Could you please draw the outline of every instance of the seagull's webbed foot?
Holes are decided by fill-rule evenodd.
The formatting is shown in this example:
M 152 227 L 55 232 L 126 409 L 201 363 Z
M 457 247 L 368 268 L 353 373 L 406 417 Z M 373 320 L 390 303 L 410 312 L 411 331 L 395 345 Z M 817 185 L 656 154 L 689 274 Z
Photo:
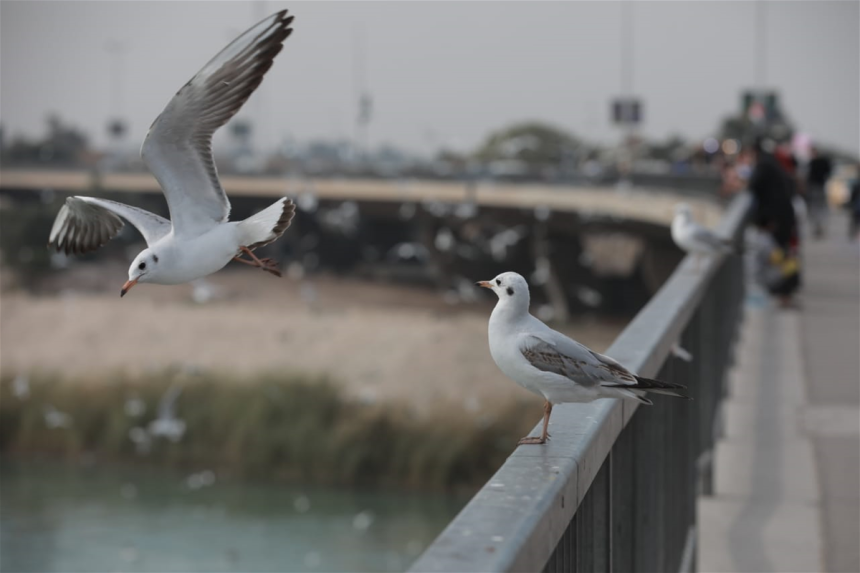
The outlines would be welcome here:
M 282 277 L 278 262 L 271 258 L 266 258 L 259 261 L 264 265 L 259 268 L 265 271 L 270 273 L 278 277 Z
M 535 444 L 545 444 L 550 437 L 548 430 L 548 426 L 553 406 L 552 403 L 547 400 L 544 405 L 544 413 L 542 433 L 540 437 L 526 437 L 522 438 L 518 441 L 518 445 Z
M 546 444 L 546 439 L 542 437 L 523 437 L 518 441 L 518 445 L 537 444 Z
M 277 277 L 282 277 L 277 261 L 271 258 L 259 259 L 249 248 L 242 246 L 240 250 L 252 259 L 249 261 L 244 259 L 237 255 L 233 260 L 254 266 Z

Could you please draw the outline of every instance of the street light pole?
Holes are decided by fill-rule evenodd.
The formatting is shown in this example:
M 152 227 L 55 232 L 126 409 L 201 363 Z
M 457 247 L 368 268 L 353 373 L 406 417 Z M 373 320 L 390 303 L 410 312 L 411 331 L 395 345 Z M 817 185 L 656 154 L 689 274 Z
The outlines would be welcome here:
M 634 38 L 633 19 L 633 2 L 629 0 L 621 2 L 621 64 L 620 69 L 621 73 L 620 84 L 622 95 L 621 121 L 622 125 L 622 141 L 621 145 L 622 159 L 619 163 L 621 168 L 619 183 L 623 186 L 629 186 L 631 182 L 630 173 L 632 172 L 634 159 L 633 138 L 635 127 L 633 113 L 634 84 L 633 79 L 634 70 L 633 61 L 634 56 L 633 49 Z
M 357 26 L 354 31 L 354 53 L 353 64 L 354 100 L 356 104 L 356 110 L 353 143 L 355 157 L 356 161 L 363 161 L 368 143 L 368 130 L 372 112 L 372 101 L 366 85 L 366 62 L 364 30 L 362 26 Z
M 631 1 L 624 1 L 621 5 L 621 75 L 620 82 L 622 95 L 629 98 L 633 96 L 633 16 L 632 12 L 633 6 Z
M 755 84 L 760 92 L 764 92 L 766 81 L 766 44 L 767 40 L 766 17 L 766 2 L 762 0 L 756 0 L 755 5 L 755 68 L 754 72 L 755 76 Z

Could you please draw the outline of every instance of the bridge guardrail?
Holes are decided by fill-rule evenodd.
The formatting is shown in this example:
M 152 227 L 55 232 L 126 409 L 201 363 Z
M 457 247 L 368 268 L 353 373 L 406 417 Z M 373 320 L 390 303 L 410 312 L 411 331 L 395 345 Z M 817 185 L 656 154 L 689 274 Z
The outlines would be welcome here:
M 550 442 L 546 445 L 519 447 L 413 565 L 410 571 L 693 571 L 696 565 L 696 495 L 712 493 L 712 452 L 719 426 L 725 375 L 731 363 L 733 343 L 740 323 L 744 293 L 743 260 L 737 254 L 709 261 L 699 269 L 689 256 L 614 342 L 606 353 L 640 375 L 687 384 L 693 402 L 655 396 L 655 405 L 636 414 L 638 403 L 602 400 L 589 404 L 566 404 L 554 408 Z M 734 198 L 717 228 L 722 235 L 740 241 L 751 202 L 747 193 Z M 677 343 L 694 356 L 690 363 L 672 355 L 672 347 Z

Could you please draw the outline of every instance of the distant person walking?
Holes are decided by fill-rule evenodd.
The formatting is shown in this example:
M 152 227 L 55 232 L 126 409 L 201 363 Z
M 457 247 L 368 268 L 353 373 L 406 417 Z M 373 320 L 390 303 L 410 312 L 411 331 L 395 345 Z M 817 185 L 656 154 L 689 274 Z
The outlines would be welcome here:
M 819 239 L 824 236 L 829 210 L 826 195 L 826 184 L 832 173 L 832 164 L 829 158 L 819 153 L 817 147 L 811 147 L 811 159 L 808 166 L 806 181 L 806 201 L 814 236 Z

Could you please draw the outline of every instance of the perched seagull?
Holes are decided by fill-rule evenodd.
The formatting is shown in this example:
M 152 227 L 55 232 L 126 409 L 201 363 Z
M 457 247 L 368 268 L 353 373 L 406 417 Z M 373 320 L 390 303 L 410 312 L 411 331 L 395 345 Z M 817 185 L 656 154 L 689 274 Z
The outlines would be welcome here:
M 163 189 L 170 212 L 171 221 L 144 210 L 109 200 L 78 196 L 68 198 L 58 214 L 50 234 L 49 245 L 60 251 L 77 254 L 96 250 L 118 234 L 124 225 L 122 218 L 135 225 L 148 245 L 132 262 L 121 296 L 137 283 L 176 284 L 188 282 L 220 270 L 232 259 L 280 276 L 276 263 L 270 259 L 259 260 L 251 251 L 277 240 L 289 226 L 296 209 L 291 200 L 284 198 L 249 218 L 238 222 L 229 221 L 230 203 L 220 183 L 211 150 L 212 134 L 234 115 L 259 85 L 291 32 L 292 17 L 283 10 L 263 20 L 241 35 L 217 55 L 178 91 L 152 125 L 142 146 L 141 156 Z
M 640 377 L 630 372 L 615 360 L 595 352 L 547 326 L 529 313 L 529 289 L 526 280 L 515 272 L 506 272 L 489 281 L 480 281 L 476 285 L 494 290 L 499 299 L 490 317 L 488 330 L 490 352 L 495 362 L 502 372 L 521 386 L 545 399 L 543 429 L 541 437 L 523 437 L 518 444 L 544 444 L 548 436 L 548 425 L 553 405 L 572 402 L 588 402 L 602 398 L 618 398 L 634 400 L 647 405 L 653 404 L 643 395 L 648 392 L 690 399 L 680 392 L 685 386 Z
M 689 205 L 685 203 L 680 203 L 675 206 L 675 213 L 671 227 L 671 236 L 676 245 L 687 253 L 695 255 L 697 269 L 702 256 L 706 255 L 730 253 L 734 248 L 730 240 L 719 236 L 712 231 L 700 225 L 693 220 L 692 213 Z

